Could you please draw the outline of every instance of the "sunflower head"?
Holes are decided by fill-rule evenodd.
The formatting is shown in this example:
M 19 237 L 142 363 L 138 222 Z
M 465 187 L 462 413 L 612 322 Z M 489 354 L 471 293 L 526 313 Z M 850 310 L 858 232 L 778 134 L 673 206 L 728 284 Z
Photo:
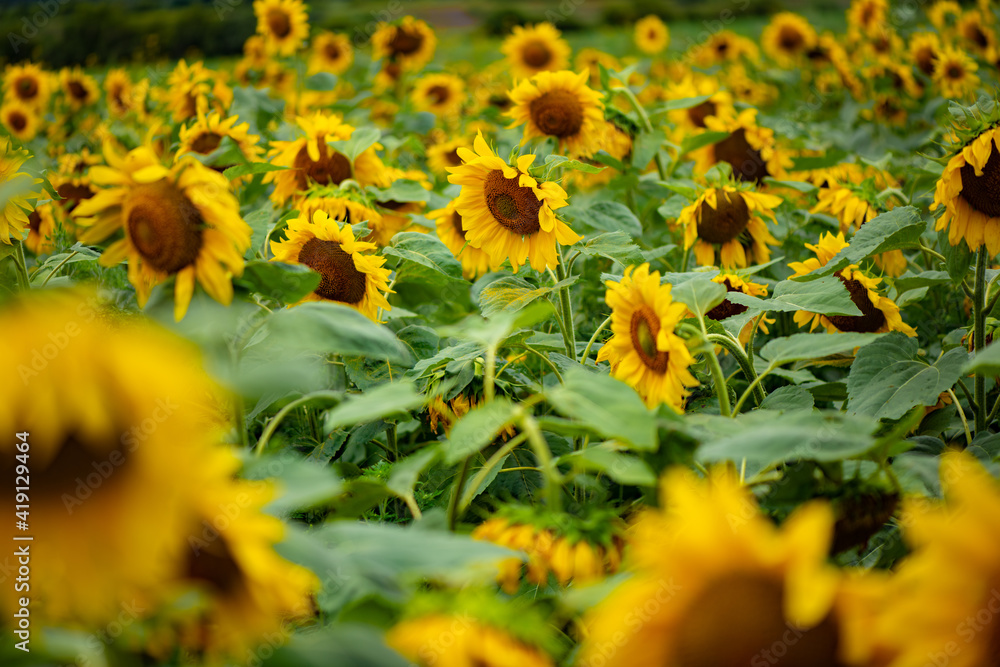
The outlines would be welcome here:
M 39 130 L 41 121 L 35 108 L 14 100 L 9 100 L 0 105 L 0 121 L 9 133 L 20 141 L 25 142 L 29 141 L 35 137 Z
M 27 62 L 21 65 L 11 65 L 7 67 L 3 77 L 3 83 L 4 99 L 15 100 L 25 105 L 41 110 L 45 108 L 51 95 L 50 75 L 37 65 Z
M 416 109 L 432 112 L 445 122 L 453 123 L 457 120 L 465 100 L 465 85 L 462 79 L 452 74 L 442 73 L 424 75 L 415 84 L 411 96 Z
M 634 30 L 634 39 L 639 50 L 648 55 L 656 55 L 666 49 L 670 42 L 670 36 L 669 29 L 657 15 L 649 15 L 636 22 Z
M 815 30 L 803 16 L 790 12 L 782 12 L 775 15 L 763 32 L 761 39 L 762 47 L 767 55 L 784 67 L 791 67 L 811 50 L 817 44 L 817 36 Z
M 93 77 L 84 73 L 80 67 L 71 68 L 64 68 L 60 73 L 59 78 L 63 94 L 71 109 L 78 110 L 95 103 L 99 98 L 98 87 Z
M 193 123 L 181 127 L 179 137 L 180 143 L 177 152 L 178 156 L 190 153 L 205 156 L 213 155 L 226 138 L 232 143 L 247 162 L 255 162 L 260 160 L 262 149 L 258 144 L 260 140 L 260 136 L 248 134 L 249 123 L 237 124 L 238 116 L 224 117 L 216 111 L 208 115 L 200 114 Z M 213 164 L 212 168 L 221 173 L 234 164 L 225 162 L 221 164 Z M 244 182 L 248 177 L 234 179 L 234 184 Z
M 980 80 L 976 73 L 978 66 L 972 58 L 963 50 L 951 47 L 943 47 L 940 52 L 935 63 L 932 78 L 940 93 L 945 98 L 955 100 L 966 100 L 977 90 Z
M 702 266 L 720 265 L 724 268 L 744 268 L 751 264 L 766 263 L 770 257 L 769 246 L 777 243 L 766 227 L 768 220 L 774 222 L 774 210 L 783 201 L 777 196 L 756 191 L 751 185 L 722 183 L 717 187 L 707 187 L 694 202 L 681 211 L 677 222 L 684 227 L 685 250 L 694 247 L 696 260 Z
M 511 75 L 516 79 L 529 78 L 542 71 L 557 71 L 567 69 L 571 48 L 561 37 L 561 33 L 551 24 L 546 22 L 531 26 L 515 26 L 511 35 L 506 38 L 501 46 L 501 51 L 505 56 Z
M 354 57 L 353 47 L 347 35 L 341 33 L 323 32 L 315 37 L 312 42 L 309 64 L 309 73 L 328 72 L 339 75 L 346 71 L 352 64 Z
M 567 71 L 554 72 L 541 72 L 528 80 L 524 80 L 508 94 L 515 106 L 505 113 L 512 119 L 511 128 L 525 123 L 524 141 L 537 137 L 552 137 L 556 139 L 560 148 L 573 156 L 589 155 L 596 152 L 600 126 L 604 119 L 601 93 L 591 89 L 587 84 L 588 74 L 582 71 L 577 74 Z
M 42 182 L 41 179 L 34 179 L 28 173 L 20 171 L 23 165 L 30 157 L 26 150 L 14 148 L 9 139 L 0 138 L 0 181 L 12 190 L 0 214 L 0 242 L 10 245 L 15 240 L 21 239 L 25 229 L 29 223 L 29 214 L 34 208 L 34 202 L 43 196 L 43 192 L 35 187 Z
M 762 183 L 765 177 L 782 178 L 791 162 L 787 155 L 778 147 L 772 130 L 758 125 L 756 119 L 757 109 L 749 108 L 742 111 L 737 115 L 728 117 L 706 116 L 703 120 L 707 129 L 714 132 L 728 132 L 729 136 L 716 143 L 699 150 L 696 155 L 697 169 L 703 173 L 715 164 L 725 162 L 729 164 L 735 177 L 740 181 Z
M 291 56 L 297 51 L 308 36 L 309 25 L 304 3 L 300 0 L 255 0 L 253 4 L 254 12 L 257 18 L 257 34 L 262 36 L 265 50 L 272 55 Z
M 419 70 L 432 60 L 435 54 L 437 39 L 434 32 L 427 23 L 406 15 L 403 19 L 392 23 L 380 23 L 372 38 L 373 58 L 385 60 L 387 65 L 394 65 L 399 72 Z

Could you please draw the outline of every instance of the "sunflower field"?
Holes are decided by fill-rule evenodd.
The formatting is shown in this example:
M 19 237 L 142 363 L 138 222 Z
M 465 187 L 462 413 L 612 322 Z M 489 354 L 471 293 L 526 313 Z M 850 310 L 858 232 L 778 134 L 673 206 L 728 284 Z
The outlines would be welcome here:
M 691 30 L 652 14 L 626 25 L 560 30 L 582 3 L 567 0 L 493 38 L 481 26 L 444 27 L 397 2 L 359 18 L 357 31 L 324 31 L 301 0 L 253 0 L 257 33 L 246 36 L 242 56 L 58 68 L 28 58 L 5 65 L 0 120 L 0 465 L 5 529 L 0 556 L 0 664 L 90 667 L 406 667 L 974 667 L 996 665 L 1000 651 L 1000 330 L 1000 5 L 943 0 L 857 0 L 835 12 L 740 17 L 744 0 Z M 240 0 L 216 0 L 220 18 Z

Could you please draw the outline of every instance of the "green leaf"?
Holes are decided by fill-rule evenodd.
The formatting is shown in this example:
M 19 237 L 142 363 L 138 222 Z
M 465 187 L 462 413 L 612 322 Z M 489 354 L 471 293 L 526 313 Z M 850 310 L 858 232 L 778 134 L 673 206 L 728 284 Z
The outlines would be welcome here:
M 926 222 L 921 219 L 916 208 L 909 206 L 902 206 L 882 214 L 862 225 L 852 238 L 849 246 L 837 253 L 825 266 L 797 279 L 800 280 L 812 280 L 819 277 L 828 276 L 852 264 L 857 264 L 871 256 L 898 249 L 915 246 L 926 227 Z
M 304 265 L 255 260 L 247 262 L 242 276 L 234 280 L 235 284 L 286 304 L 295 303 L 316 289 L 321 281 L 321 275 Z
M 948 233 L 945 229 L 938 233 L 940 253 L 946 257 L 946 269 L 954 285 L 959 285 L 968 274 L 973 262 L 974 255 L 964 240 L 959 238 L 957 245 L 951 245 L 948 239 Z
M 971 374 L 975 373 L 988 377 L 1000 377 L 1000 341 L 991 344 L 973 354 L 965 365 L 962 370 L 963 374 Z
M 441 452 L 437 447 L 427 447 L 393 464 L 389 477 L 386 484 L 387 488 L 401 497 L 413 498 L 413 492 L 419 477 L 423 470 L 440 456 Z
M 892 283 L 898 294 L 923 287 L 929 287 L 949 283 L 951 279 L 948 273 L 944 271 L 924 271 L 917 274 L 909 272 L 894 279 Z
M 383 254 L 398 257 L 410 263 L 397 270 L 397 280 L 429 283 L 433 285 L 441 285 L 464 281 L 461 265 L 448 248 L 434 235 L 415 232 L 401 232 L 393 237 L 390 246 L 383 249 Z
M 609 232 L 622 231 L 634 238 L 642 236 L 642 226 L 640 222 L 630 209 L 621 203 L 609 201 L 599 201 L 585 207 L 580 205 L 571 205 L 567 211 L 567 215 L 578 221 L 586 224 L 593 228 Z
M 424 401 L 423 396 L 416 391 L 412 382 L 405 380 L 383 384 L 361 394 L 351 395 L 349 399 L 325 413 L 324 430 L 327 434 L 342 427 L 386 418 L 396 413 L 405 413 L 422 405 Z
M 762 299 L 738 292 L 731 292 L 726 296 L 729 301 L 757 309 L 782 312 L 794 312 L 800 310 L 827 315 L 861 316 L 861 312 L 851 299 L 850 294 L 840 279 L 835 276 L 828 276 L 806 282 L 791 280 L 779 282 L 772 291 L 771 299 Z
M 346 157 L 353 163 L 358 156 L 366 150 L 372 147 L 381 137 L 381 132 L 377 128 L 369 127 L 361 127 L 354 130 L 350 139 L 342 140 L 329 141 L 328 144 Z
M 337 76 L 329 72 L 320 72 L 309 77 L 305 81 L 305 86 L 307 90 L 326 92 L 333 91 L 337 83 Z
M 538 170 L 547 174 L 553 169 L 557 168 L 567 170 L 574 170 L 586 173 L 597 173 L 603 170 L 603 167 L 593 165 L 566 157 L 566 156 L 551 154 L 545 160 L 542 164 L 532 168 L 528 171 Z
M 601 256 L 611 259 L 624 266 L 643 263 L 643 256 L 640 249 L 624 231 L 616 231 L 597 235 L 589 239 L 582 245 L 576 247 L 582 254 L 590 256 Z
M 666 136 L 663 130 L 655 128 L 652 132 L 640 131 L 636 137 L 633 148 L 632 155 L 632 164 L 639 169 L 644 169 L 654 157 L 666 140 Z
M 455 423 L 444 446 L 445 464 L 452 465 L 477 452 L 494 441 L 502 429 L 513 421 L 520 408 L 506 398 L 498 397 L 471 410 Z
M 849 352 L 855 348 L 870 344 L 886 334 L 856 333 L 848 332 L 835 334 L 823 333 L 802 333 L 769 341 L 760 351 L 760 356 L 769 362 L 771 366 L 778 366 L 793 362 L 816 359 L 831 355 Z
M 793 171 L 808 171 L 818 169 L 822 169 L 834 166 L 840 163 L 848 154 L 844 151 L 839 149 L 832 149 L 822 156 L 802 156 L 793 158 Z
M 689 136 L 684 138 L 681 144 L 680 155 L 685 155 L 700 148 L 717 143 L 729 137 L 730 132 L 717 132 L 707 131 L 697 135 Z
M 681 302 L 688 306 L 689 310 L 697 316 L 703 316 L 721 303 L 726 299 L 727 291 L 725 285 L 711 281 L 711 279 L 699 276 L 673 286 L 671 294 L 674 300 Z
M 950 389 L 958 379 L 968 358 L 967 350 L 960 347 L 949 350 L 931 365 L 917 358 L 918 342 L 899 332 L 893 332 L 859 351 L 851 367 L 847 382 L 849 411 L 853 414 L 867 415 L 880 419 L 899 419 L 916 405 L 930 406 L 936 404 L 940 393 Z
M 401 179 L 394 181 L 387 189 L 379 189 L 372 186 L 368 186 L 367 190 L 377 201 L 384 202 L 394 201 L 399 202 L 425 202 L 430 198 L 431 192 L 425 189 L 418 181 L 407 179 Z
M 222 173 L 230 181 L 243 176 L 289 169 L 287 167 L 279 166 L 264 162 L 255 162 L 251 163 L 241 164 L 230 167 Z
M 710 99 L 711 95 L 698 96 L 671 100 L 657 106 L 649 112 L 651 118 L 667 113 L 671 111 L 689 109 L 697 106 L 705 102 Z
M 400 361 L 406 358 L 402 345 L 389 329 L 375 323 L 353 308 L 336 302 L 318 301 L 305 303 L 286 310 L 277 311 L 269 316 L 266 326 L 273 340 L 269 341 L 275 350 L 306 350 L 326 354 L 339 354 L 347 356 L 362 356 L 393 361 Z
M 626 384 L 609 376 L 571 367 L 563 375 L 564 383 L 546 391 L 546 396 L 551 405 L 562 415 L 576 420 L 604 438 L 620 440 L 637 450 L 652 451 L 657 447 L 655 415 L 645 405 L 634 390 Z
M 810 392 L 796 385 L 788 385 L 777 389 L 769 393 L 761 404 L 760 409 L 788 411 L 786 410 L 806 410 L 814 408 L 814 397 Z
M 778 187 L 784 187 L 796 190 L 803 193 L 811 193 L 817 190 L 817 186 L 810 183 L 799 181 L 781 180 L 768 177 L 764 179 L 765 183 L 774 185 Z
M 245 479 L 258 480 L 273 478 L 278 484 L 278 495 L 265 506 L 268 512 L 278 516 L 285 516 L 294 511 L 308 509 L 330 500 L 342 492 L 343 488 L 342 482 L 329 467 L 305 459 L 286 451 L 278 455 L 261 457 L 247 457 L 242 475 Z
M 581 450 L 565 455 L 558 459 L 558 463 L 567 463 L 604 473 L 618 484 L 655 487 L 656 483 L 656 476 L 647 463 L 640 459 L 622 452 L 620 448 L 611 443 L 596 444 Z
M 263 644 L 254 652 L 248 653 L 247 664 L 260 664 L 259 660 L 252 662 L 259 655 L 264 655 L 264 646 L 270 646 L 274 651 L 273 655 L 263 663 L 268 667 L 328 667 L 332 665 L 350 665 L 354 667 L 410 667 L 411 663 L 386 645 L 382 632 L 369 625 L 357 623 L 339 623 L 325 626 L 322 632 L 302 633 L 293 633 L 289 635 L 274 635 L 282 638 L 279 645 Z
M 515 276 L 506 276 L 491 283 L 484 288 L 480 295 L 480 303 L 483 316 L 490 317 L 501 312 L 517 312 L 535 300 L 576 282 L 580 276 L 573 276 L 555 284 L 535 287 L 526 281 Z

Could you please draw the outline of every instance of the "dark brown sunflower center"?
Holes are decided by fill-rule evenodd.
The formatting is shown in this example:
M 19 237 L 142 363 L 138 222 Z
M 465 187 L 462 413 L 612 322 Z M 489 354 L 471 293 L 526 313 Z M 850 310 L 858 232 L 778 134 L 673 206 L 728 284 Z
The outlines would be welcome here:
M 321 283 L 314 292 L 320 297 L 349 304 L 357 304 L 364 298 L 366 290 L 366 275 L 355 267 L 352 255 L 344 251 L 338 242 L 313 238 L 304 244 L 298 255 L 298 261 L 322 275 Z
M 222 136 L 213 132 L 206 132 L 199 135 L 191 144 L 191 149 L 200 154 L 208 154 L 217 149 L 221 142 Z
M 839 633 L 835 620 L 830 615 L 810 630 L 800 629 L 785 620 L 783 587 L 781 583 L 757 574 L 734 573 L 721 577 L 707 586 L 688 607 L 677 628 L 675 654 L 671 663 L 679 667 L 734 667 L 758 664 L 780 664 L 784 667 L 837 667 Z
M 423 35 L 416 31 L 403 27 L 397 28 L 389 45 L 392 55 L 409 55 L 419 50 L 423 43 Z
M 451 220 L 453 228 L 460 238 L 464 239 L 466 238 L 465 231 L 463 228 L 462 219 L 461 215 L 456 211 L 455 211 L 452 216 Z
M 27 117 L 21 111 L 12 111 L 8 117 L 8 121 L 11 127 L 15 132 L 19 132 L 23 130 L 27 127 L 28 123 Z
M 990 44 L 987 36 L 979 27 L 974 24 L 966 24 L 965 38 L 974 43 L 981 48 L 985 48 Z
M 545 93 L 531 102 L 529 107 L 531 118 L 543 133 L 560 138 L 572 136 L 578 133 L 583 123 L 584 115 L 582 105 L 576 96 L 569 91 L 561 90 L 552 90 Z
M 452 166 L 457 166 L 462 164 L 461 158 L 458 154 L 457 148 L 445 153 L 444 158 L 447 163 Z
M 288 36 L 292 29 L 290 17 L 286 12 L 280 9 L 274 8 L 268 11 L 266 15 L 266 21 L 269 31 L 276 37 L 280 39 Z
M 889 521 L 895 512 L 900 499 L 896 493 L 873 492 L 843 497 L 837 503 L 837 516 L 831 550 L 835 554 L 855 546 L 864 544 Z
M 630 325 L 630 330 L 632 346 L 645 366 L 658 374 L 664 374 L 668 368 L 669 358 L 669 353 L 657 349 L 656 341 L 660 328 L 659 320 L 650 306 L 643 304 L 633 313 Z
M 95 193 L 89 186 L 69 183 L 64 183 L 57 188 L 56 191 L 62 199 L 64 208 L 68 211 L 72 209 L 79 201 L 93 197 Z
M 88 92 L 85 86 L 80 82 L 76 80 L 71 80 L 67 86 L 72 97 L 78 100 L 85 101 L 88 97 Z
M 1000 217 L 1000 153 L 991 145 L 991 152 L 989 158 L 983 168 L 981 177 L 976 175 L 974 166 L 970 164 L 964 165 L 960 171 L 962 186 L 960 196 L 974 209 L 990 217 Z
M 301 191 L 308 188 L 310 181 L 323 185 L 336 185 L 347 179 L 352 177 L 352 166 L 347 157 L 338 152 L 331 150 L 322 140 L 319 144 L 319 160 L 313 161 L 310 157 L 306 146 L 301 147 L 293 162 L 293 168 L 298 169 L 297 176 L 297 183 Z
M 18 78 L 15 85 L 15 89 L 19 98 L 23 100 L 30 100 L 35 98 L 39 91 L 38 88 L 38 82 L 34 77 L 28 76 Z
M 717 306 L 709 311 L 705 316 L 716 321 L 720 321 L 747 311 L 747 306 L 740 304 L 732 303 L 730 300 L 726 299 Z M 728 277 L 723 283 L 727 289 L 727 292 L 743 292 L 732 286 Z
M 714 116 L 717 112 L 717 105 L 710 100 L 706 101 L 688 109 L 687 113 L 691 122 L 695 127 L 702 128 L 706 127 L 705 119 L 710 116 Z
M 37 210 L 33 210 L 28 216 L 29 228 L 32 231 L 38 233 L 40 228 L 41 222 L 41 217 Z
M 158 271 L 169 273 L 174 273 L 194 263 L 198 256 L 203 243 L 202 233 L 204 224 L 199 211 L 175 185 L 163 182 L 136 186 L 126 204 L 128 237 L 145 262 Z
M 803 35 L 799 30 L 792 26 L 784 26 L 779 30 L 778 41 L 782 49 L 791 52 L 797 52 L 803 47 L 805 40 Z
M 952 63 L 948 65 L 945 73 L 946 77 L 953 80 L 959 80 L 964 78 L 965 72 L 964 68 L 960 64 Z
M 855 279 L 845 280 L 838 271 L 837 275 L 848 289 L 852 301 L 863 314 L 859 316 L 844 316 L 832 315 L 827 317 L 838 330 L 844 332 L 875 333 L 887 323 L 884 313 L 874 305 L 868 295 L 867 288 Z
M 734 175 L 742 181 L 748 182 L 753 181 L 762 182 L 764 177 L 768 176 L 765 162 L 759 150 L 752 147 L 747 141 L 745 129 L 739 128 L 733 132 L 725 139 L 715 144 L 714 153 L 717 161 L 729 163 L 732 167 Z
M 428 90 L 428 96 L 432 99 L 434 104 L 441 104 L 449 100 L 450 96 L 450 90 L 445 86 L 439 85 L 435 85 Z
M 750 218 L 749 209 L 742 195 L 738 193 L 732 193 L 722 190 L 716 190 L 716 208 L 710 207 L 706 201 L 702 203 L 699 210 L 700 219 L 697 225 L 698 236 L 703 240 L 709 243 L 726 243 L 735 239 L 745 230 Z
M 33 466 L 38 474 L 32 486 L 33 493 L 61 504 L 71 513 L 79 508 L 79 504 L 72 502 L 83 500 L 91 495 L 81 496 L 82 489 L 90 488 L 96 497 L 107 492 L 128 478 L 130 473 L 121 471 L 130 466 L 130 455 L 119 439 L 129 428 L 119 429 L 108 429 L 106 443 L 116 443 L 117 447 L 110 447 L 105 444 L 85 441 L 75 433 L 69 434 L 59 446 L 53 459 L 41 470 L 37 470 L 38 462 Z M 0 463 L 0 471 L 13 480 L 13 465 L 17 462 L 10 456 L 11 463 Z
M 808 50 L 806 53 L 807 58 L 814 63 L 827 63 L 831 61 L 830 55 L 826 49 L 821 46 L 817 46 Z
M 553 54 L 545 43 L 539 40 L 533 40 L 525 44 L 522 50 L 522 56 L 523 60 L 529 67 L 537 69 L 545 68 L 553 58 Z
M 507 110 L 511 105 L 511 100 L 504 94 L 492 94 L 489 99 L 489 104 L 501 110 Z
M 224 538 L 207 532 L 210 526 L 205 522 L 205 533 L 211 535 L 210 539 L 192 539 L 185 573 L 187 578 L 208 585 L 224 595 L 240 590 L 243 579 L 242 570 L 236 562 Z
M 339 45 L 335 42 L 328 42 L 324 47 L 324 52 L 325 56 L 331 60 L 337 60 L 341 55 L 341 51 Z
M 919 69 L 927 76 L 931 76 L 934 72 L 936 55 L 934 49 L 930 47 L 923 47 L 916 52 L 915 59 L 916 63 Z
M 519 176 L 507 179 L 501 170 L 491 170 L 484 181 L 484 194 L 486 205 L 497 222 L 509 231 L 522 236 L 534 234 L 540 230 L 539 214 L 542 204 L 531 188 L 518 186 Z
M 724 39 L 717 42 L 715 46 L 715 50 L 720 56 L 724 56 L 728 52 L 730 45 L 728 41 Z

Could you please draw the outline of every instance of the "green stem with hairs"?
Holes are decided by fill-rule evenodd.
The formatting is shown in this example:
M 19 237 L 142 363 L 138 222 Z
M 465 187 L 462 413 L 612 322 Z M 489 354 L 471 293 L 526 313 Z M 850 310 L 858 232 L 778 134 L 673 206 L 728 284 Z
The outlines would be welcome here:
M 565 285 L 559 288 L 559 295 L 560 307 L 563 323 L 564 341 L 566 345 L 567 355 L 572 359 L 576 360 L 575 343 L 575 336 L 572 307 L 569 295 L 569 286 Z M 560 250 L 560 261 L 556 268 L 556 276 L 559 282 L 564 281 L 567 277 L 566 270 L 563 263 Z
M 612 316 L 608 316 L 599 326 L 590 339 L 584 351 L 580 360 L 581 364 L 585 365 L 589 357 L 591 349 L 602 331 L 612 322 Z
M 974 328 L 974 351 L 979 351 L 985 347 L 985 319 L 984 315 L 985 277 L 986 266 L 989 260 L 985 245 L 979 248 L 977 255 L 973 302 Z M 975 410 L 975 423 L 977 433 L 986 429 L 985 384 L 985 376 L 977 372 L 974 380 Z
M 757 405 L 760 405 L 766 397 L 760 383 L 753 384 L 758 377 L 749 358 L 738 341 L 728 336 L 717 334 L 708 334 L 708 340 L 727 349 L 737 362 L 746 378 L 753 388 L 753 394 Z

